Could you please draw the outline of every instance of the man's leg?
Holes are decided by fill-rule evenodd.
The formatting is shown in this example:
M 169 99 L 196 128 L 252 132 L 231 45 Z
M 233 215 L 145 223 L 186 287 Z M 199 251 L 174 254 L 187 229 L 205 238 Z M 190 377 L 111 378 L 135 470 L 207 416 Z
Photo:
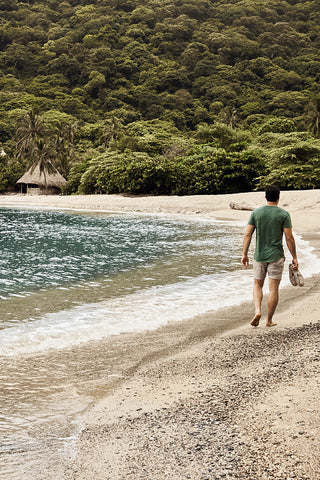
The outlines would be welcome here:
M 279 288 L 280 282 L 281 280 L 270 278 L 269 279 L 269 288 L 268 307 L 268 311 L 267 315 L 266 324 L 267 327 L 271 327 L 276 325 L 272 320 L 275 311 L 278 303 L 279 297 Z
M 253 296 L 254 300 L 255 314 L 251 322 L 252 327 L 253 326 L 258 326 L 261 316 L 261 307 L 263 296 L 263 291 L 264 279 L 254 279 L 254 283 Z

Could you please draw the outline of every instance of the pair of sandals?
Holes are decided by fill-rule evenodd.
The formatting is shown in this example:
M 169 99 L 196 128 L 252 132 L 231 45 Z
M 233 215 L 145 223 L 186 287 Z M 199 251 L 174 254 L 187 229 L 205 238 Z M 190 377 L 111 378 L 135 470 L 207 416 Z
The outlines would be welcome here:
M 290 281 L 293 286 L 298 286 L 302 287 L 304 284 L 304 279 L 301 273 L 298 269 L 294 269 L 292 264 L 290 264 L 289 267 L 289 277 Z

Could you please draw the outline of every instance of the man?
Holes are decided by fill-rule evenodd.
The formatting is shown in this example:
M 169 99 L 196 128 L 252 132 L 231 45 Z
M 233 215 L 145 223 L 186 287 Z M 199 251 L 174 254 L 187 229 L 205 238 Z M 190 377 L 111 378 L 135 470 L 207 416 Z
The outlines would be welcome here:
M 249 219 L 243 243 L 243 249 L 242 264 L 246 269 L 249 263 L 248 252 L 253 233 L 256 229 L 256 245 L 253 262 L 254 280 L 253 296 L 254 300 L 255 314 L 251 322 L 254 327 L 258 326 L 261 316 L 261 306 L 263 295 L 263 287 L 266 275 L 268 273 L 269 281 L 269 287 L 268 308 L 266 322 L 266 327 L 271 327 L 276 325 L 272 320 L 278 303 L 279 295 L 279 287 L 284 266 L 284 254 L 282 242 L 284 232 L 287 245 L 292 257 L 292 264 L 294 269 L 298 270 L 298 263 L 295 242 L 292 232 L 292 225 L 290 215 L 288 212 L 278 206 L 280 195 L 280 189 L 275 185 L 271 185 L 266 188 L 265 197 L 268 204 L 253 211 Z

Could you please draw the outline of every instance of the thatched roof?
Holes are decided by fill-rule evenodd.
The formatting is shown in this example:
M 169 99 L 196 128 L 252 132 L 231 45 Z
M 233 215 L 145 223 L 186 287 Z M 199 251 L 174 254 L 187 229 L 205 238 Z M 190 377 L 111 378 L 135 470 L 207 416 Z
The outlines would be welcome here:
M 40 166 L 38 165 L 32 169 L 32 167 L 16 182 L 19 184 L 32 184 L 47 188 L 50 187 L 55 187 L 62 188 L 67 183 L 64 177 L 55 169 L 54 169 L 53 173 L 49 173 L 47 169 L 43 172 L 40 173 Z

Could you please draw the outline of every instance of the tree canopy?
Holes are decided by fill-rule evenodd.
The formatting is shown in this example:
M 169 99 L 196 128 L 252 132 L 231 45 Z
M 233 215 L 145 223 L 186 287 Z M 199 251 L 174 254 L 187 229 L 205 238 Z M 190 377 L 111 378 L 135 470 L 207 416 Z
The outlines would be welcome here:
M 0 162 L 1 186 L 14 184 L 14 171 L 18 175 L 31 152 L 38 158 L 48 151 L 64 175 L 68 176 L 76 162 L 82 165 L 99 160 L 106 166 L 105 156 L 111 151 L 119 163 L 136 175 L 129 165 L 151 162 L 158 175 L 171 161 L 185 167 L 198 160 L 204 169 L 223 164 L 237 171 L 241 155 L 259 155 L 262 170 L 256 173 L 256 181 L 248 172 L 249 183 L 238 181 L 242 188 L 253 188 L 261 184 L 261 179 L 275 165 L 275 157 L 269 155 L 267 146 L 261 146 L 261 136 L 270 133 L 282 135 L 310 131 L 310 145 L 319 138 L 320 98 L 319 86 L 320 78 L 320 6 L 318 1 L 232 0 L 102 0 L 98 2 L 87 0 L 33 0 L 28 2 L 5 0 L 0 2 L 0 146 L 7 154 Z M 301 182 L 283 182 L 288 187 L 310 188 L 318 185 L 318 177 L 299 167 Z M 23 121 L 34 114 L 42 126 L 35 139 L 22 130 Z M 197 155 L 188 151 L 206 144 L 217 150 L 208 156 L 206 167 Z M 305 145 L 303 150 L 311 168 L 316 168 L 317 153 L 309 154 Z M 293 165 L 298 165 L 300 157 L 295 151 L 288 156 L 279 152 L 279 159 L 291 158 Z M 105 182 L 103 188 L 97 182 L 93 189 L 109 191 Z M 153 179 L 138 191 L 150 190 Z M 155 193 L 166 190 L 163 186 L 154 188 Z M 218 190 L 211 182 L 208 191 Z M 305 174 L 313 179 L 304 184 Z M 226 157 L 220 156 L 219 149 L 224 149 Z M 228 187 L 218 182 L 220 191 Z M 181 191 L 174 184 L 170 191 Z M 184 190 L 197 192 L 196 186 Z M 234 177 L 224 172 L 232 183 Z

